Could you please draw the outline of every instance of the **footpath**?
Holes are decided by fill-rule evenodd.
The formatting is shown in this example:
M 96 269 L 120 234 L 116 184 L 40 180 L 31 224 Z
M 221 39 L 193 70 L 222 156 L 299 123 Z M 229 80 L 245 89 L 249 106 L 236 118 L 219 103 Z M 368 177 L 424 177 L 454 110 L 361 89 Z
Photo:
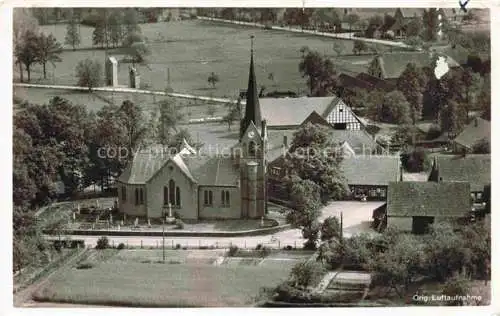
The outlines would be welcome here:
M 369 43 L 378 44 L 396 47 L 400 48 L 413 49 L 413 47 L 408 45 L 401 42 L 394 41 L 361 37 L 354 37 L 354 33 L 336 33 L 322 32 L 314 30 L 305 30 L 298 28 L 293 28 L 270 25 L 266 25 L 257 23 L 238 21 L 232 20 L 228 20 L 210 17 L 198 16 L 197 18 L 201 20 L 211 21 L 225 23 L 248 26 L 252 27 L 283 31 L 321 36 L 340 39 L 347 40 L 357 40 Z

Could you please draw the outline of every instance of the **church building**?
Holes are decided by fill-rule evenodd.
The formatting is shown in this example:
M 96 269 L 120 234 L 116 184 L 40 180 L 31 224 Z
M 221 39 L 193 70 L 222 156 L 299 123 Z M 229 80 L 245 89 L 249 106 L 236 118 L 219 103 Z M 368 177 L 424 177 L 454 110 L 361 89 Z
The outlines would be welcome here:
M 138 152 L 118 179 L 118 206 L 120 211 L 128 215 L 149 218 L 158 218 L 166 216 L 170 207 L 181 218 L 187 220 L 214 219 L 259 219 L 265 215 L 266 205 L 266 152 L 267 132 L 266 121 L 262 120 L 255 75 L 252 46 L 245 114 L 241 122 L 239 142 L 231 148 L 231 155 L 223 155 L 219 153 L 210 153 L 202 155 L 194 149 L 185 141 L 180 151 L 172 156 L 164 147 L 152 148 Z

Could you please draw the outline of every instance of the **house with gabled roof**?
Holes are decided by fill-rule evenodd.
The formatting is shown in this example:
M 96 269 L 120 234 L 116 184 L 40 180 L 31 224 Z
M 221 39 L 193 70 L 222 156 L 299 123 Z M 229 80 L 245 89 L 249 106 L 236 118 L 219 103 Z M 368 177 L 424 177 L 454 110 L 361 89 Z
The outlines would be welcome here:
M 476 117 L 463 129 L 461 133 L 456 136 L 452 141 L 452 146 L 455 153 L 472 153 L 476 145 L 481 142 L 484 141 L 491 144 L 491 126 L 490 122 L 479 117 Z
M 433 223 L 444 222 L 453 222 L 467 217 L 471 209 L 471 202 L 469 198 L 470 185 L 466 182 L 391 182 L 388 187 L 387 208 L 386 213 L 387 227 L 393 227 L 399 230 L 416 233 L 425 233 Z

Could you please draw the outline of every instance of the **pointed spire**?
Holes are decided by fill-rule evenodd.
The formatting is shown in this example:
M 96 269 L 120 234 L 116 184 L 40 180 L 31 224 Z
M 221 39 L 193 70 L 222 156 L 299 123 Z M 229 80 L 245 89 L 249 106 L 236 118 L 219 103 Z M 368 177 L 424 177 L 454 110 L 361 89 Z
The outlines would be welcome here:
M 250 123 L 253 122 L 256 127 L 261 126 L 261 121 L 262 121 L 257 89 L 257 84 L 255 76 L 253 56 L 253 42 L 254 37 L 252 34 L 251 39 L 251 56 L 249 73 L 248 86 L 246 96 L 245 115 L 242 121 L 240 135 L 240 140 Z

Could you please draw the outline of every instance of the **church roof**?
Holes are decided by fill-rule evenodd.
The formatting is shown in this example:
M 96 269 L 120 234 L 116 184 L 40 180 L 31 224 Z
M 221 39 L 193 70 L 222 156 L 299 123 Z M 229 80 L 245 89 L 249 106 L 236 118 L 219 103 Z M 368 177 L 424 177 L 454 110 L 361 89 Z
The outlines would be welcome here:
M 232 186 L 236 185 L 239 175 L 238 169 L 234 168 L 231 157 L 215 156 L 207 156 L 184 153 L 173 155 L 154 150 L 144 150 L 136 155 L 118 179 L 119 182 L 131 184 L 145 184 L 170 160 L 177 165 L 190 180 L 201 185 L 211 185 Z

